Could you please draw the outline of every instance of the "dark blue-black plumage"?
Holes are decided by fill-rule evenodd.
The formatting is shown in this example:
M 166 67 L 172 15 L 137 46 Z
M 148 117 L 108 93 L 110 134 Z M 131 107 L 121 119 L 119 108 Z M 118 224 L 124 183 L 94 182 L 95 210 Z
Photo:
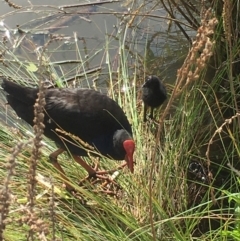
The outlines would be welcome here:
M 163 103 L 167 98 L 167 92 L 165 87 L 161 81 L 157 76 L 154 75 L 146 77 L 146 82 L 142 85 L 142 98 L 144 105 L 144 123 L 146 120 L 146 116 L 147 108 L 150 107 L 151 109 L 149 118 L 153 119 L 153 110 L 163 104 Z
M 51 139 L 56 142 L 57 146 L 64 150 L 68 150 L 72 155 L 83 156 L 87 155 L 86 150 L 78 145 L 68 136 L 60 133 L 56 133 L 56 128 L 61 129 L 78 137 L 83 141 L 91 145 L 100 153 L 112 159 L 119 160 L 125 159 L 127 162 L 128 156 L 131 160 L 134 150 L 134 143 L 132 139 L 132 131 L 131 126 L 126 116 L 120 106 L 113 100 L 107 96 L 97 91 L 89 89 L 75 89 L 63 88 L 61 89 L 49 89 L 45 90 L 45 101 L 46 99 L 44 124 L 45 124 L 44 134 Z M 9 105 L 14 109 L 18 116 L 33 126 L 34 110 L 34 105 L 37 98 L 38 89 L 25 87 L 7 80 L 3 80 L 2 87 L 7 93 L 6 97 Z M 132 153 L 127 153 L 128 146 Z

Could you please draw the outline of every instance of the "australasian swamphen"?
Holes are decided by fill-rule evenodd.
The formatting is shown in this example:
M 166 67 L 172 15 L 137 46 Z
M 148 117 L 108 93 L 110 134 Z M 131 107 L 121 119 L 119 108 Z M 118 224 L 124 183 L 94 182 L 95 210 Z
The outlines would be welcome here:
M 97 176 L 104 173 L 104 171 L 97 171 L 81 159 L 80 156 L 87 156 L 87 152 L 85 148 L 81 148 L 78 144 L 67 135 L 56 132 L 56 128 L 61 129 L 78 137 L 83 141 L 94 147 L 99 153 L 112 159 L 119 160 L 125 160 L 131 172 L 134 172 L 133 161 L 133 156 L 135 145 L 132 136 L 132 129 L 126 116 L 120 106 L 113 100 L 107 96 L 97 91 L 89 89 L 77 89 L 64 88 L 60 89 L 45 89 L 45 102 L 46 100 L 44 123 L 45 127 L 44 131 L 44 135 L 53 140 L 57 145 L 60 148 L 50 155 L 50 159 L 55 167 L 59 170 L 62 176 L 67 180 L 64 172 L 57 160 L 58 155 L 67 150 L 70 152 L 74 159 L 88 172 L 89 176 Z M 34 112 L 34 105 L 37 98 L 38 88 L 33 88 L 25 87 L 4 79 L 1 87 L 7 92 L 6 98 L 9 105 L 14 109 L 18 116 L 33 126 Z M 66 183 L 66 189 L 72 190 L 71 186 Z
M 147 108 L 150 107 L 151 109 L 150 116 L 149 116 L 152 120 L 153 118 L 153 110 L 163 104 L 163 103 L 167 98 L 167 92 L 165 87 L 161 81 L 157 76 L 154 75 L 146 77 L 146 82 L 142 85 L 142 98 L 144 105 L 144 110 L 143 119 L 145 123 L 146 121 L 146 116 Z

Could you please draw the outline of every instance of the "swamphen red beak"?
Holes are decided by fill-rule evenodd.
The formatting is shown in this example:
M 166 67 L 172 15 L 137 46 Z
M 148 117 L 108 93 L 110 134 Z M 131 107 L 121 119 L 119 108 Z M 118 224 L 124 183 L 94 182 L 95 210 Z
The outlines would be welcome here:
M 135 144 L 133 140 L 127 140 L 123 142 L 123 146 L 126 152 L 125 159 L 125 160 L 127 163 L 128 167 L 132 173 L 134 172 L 134 168 L 133 155 L 135 148 Z

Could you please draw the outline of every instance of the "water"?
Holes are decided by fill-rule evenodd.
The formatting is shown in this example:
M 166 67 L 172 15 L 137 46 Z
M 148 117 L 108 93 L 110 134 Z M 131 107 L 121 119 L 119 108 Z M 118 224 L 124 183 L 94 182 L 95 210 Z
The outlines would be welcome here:
M 51 63 L 50 70 L 56 74 L 51 78 L 59 80 L 66 79 L 71 79 L 79 75 L 78 85 L 86 87 L 91 87 L 95 79 L 98 86 L 104 86 L 109 76 L 108 54 L 112 65 L 112 72 L 117 75 L 118 67 L 118 63 L 113 60 L 118 57 L 119 50 L 119 43 L 126 37 L 125 45 L 133 52 L 133 59 L 138 58 L 142 58 L 141 62 L 145 62 L 145 70 L 139 72 L 141 83 L 145 74 L 154 74 L 159 75 L 167 82 L 174 82 L 177 70 L 183 61 L 183 57 L 188 49 L 188 43 L 174 24 L 170 28 L 167 19 L 155 17 L 167 16 L 165 10 L 159 5 L 152 10 L 155 3 L 154 1 L 146 1 L 144 8 L 140 8 L 141 1 L 137 2 L 138 6 L 134 6 L 131 2 L 129 4 L 125 1 L 102 4 L 90 5 L 74 8 L 59 8 L 64 5 L 79 4 L 88 4 L 91 2 L 97 3 L 102 1 L 78 1 L 54 0 L 49 6 L 49 1 L 41 1 L 41 6 L 37 0 L 27 1 L 19 0 L 14 3 L 24 7 L 18 10 L 9 7 L 6 3 L 1 6 L 0 15 L 5 27 L 0 34 L 4 34 L 6 27 L 9 31 L 9 39 L 10 45 L 14 46 L 14 54 L 18 56 L 28 67 L 29 63 L 38 64 L 39 55 L 36 54 L 36 50 L 40 50 L 50 39 L 50 33 L 59 37 L 47 46 L 46 50 L 48 59 L 45 64 Z M 82 73 L 96 69 L 99 69 L 86 76 Z M 130 15 L 127 13 L 133 13 L 137 15 Z M 18 24 L 20 32 L 16 29 Z M 129 28 L 124 28 L 126 23 Z M 68 13 L 64 14 L 61 9 Z M 148 16 L 138 16 L 143 14 Z M 136 11 L 132 11 L 136 7 Z

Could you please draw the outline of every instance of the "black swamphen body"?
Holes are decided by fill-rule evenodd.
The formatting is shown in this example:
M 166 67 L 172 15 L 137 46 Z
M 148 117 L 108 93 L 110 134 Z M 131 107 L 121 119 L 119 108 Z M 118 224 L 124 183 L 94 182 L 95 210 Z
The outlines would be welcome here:
M 150 116 L 149 116 L 152 120 L 153 118 L 153 110 L 163 104 L 163 103 L 167 98 L 167 92 L 165 87 L 161 81 L 157 76 L 152 75 L 147 77 L 145 82 L 142 87 L 142 99 L 144 103 L 144 122 L 146 122 L 146 116 L 147 108 L 150 107 L 151 109 Z
M 66 180 L 64 172 L 57 160 L 58 155 L 67 150 L 68 150 L 76 161 L 86 169 L 90 176 L 97 176 L 104 173 L 103 171 L 99 172 L 94 169 L 82 160 L 79 156 L 87 156 L 87 150 L 82 148 L 72 139 L 67 135 L 56 132 L 56 128 L 61 129 L 78 137 L 83 141 L 91 145 L 101 154 L 115 160 L 125 160 L 131 172 L 133 172 L 133 156 L 135 145 L 132 136 L 132 129 L 123 111 L 117 103 L 105 95 L 97 91 L 89 89 L 75 89 L 64 88 L 60 89 L 49 89 L 45 90 L 45 101 L 46 99 L 44 125 L 45 123 L 44 135 L 56 142 L 59 149 L 50 155 L 50 159 Z M 20 85 L 4 79 L 1 87 L 7 92 L 6 97 L 9 105 L 14 109 L 18 116 L 33 126 L 34 112 L 34 105 L 37 98 L 38 90 L 37 88 L 24 87 Z M 66 184 L 67 189 L 71 190 L 70 186 Z

